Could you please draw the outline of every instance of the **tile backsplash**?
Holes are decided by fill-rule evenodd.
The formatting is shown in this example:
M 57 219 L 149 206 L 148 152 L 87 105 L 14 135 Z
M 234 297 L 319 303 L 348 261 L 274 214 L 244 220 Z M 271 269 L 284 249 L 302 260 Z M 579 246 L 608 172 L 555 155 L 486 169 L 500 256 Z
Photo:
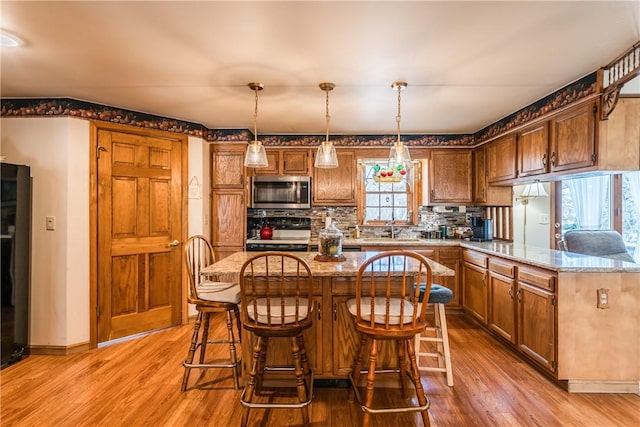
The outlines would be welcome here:
M 422 232 L 437 230 L 439 226 L 445 225 L 450 226 L 468 226 L 470 216 L 483 216 L 485 208 L 468 206 L 461 212 L 458 206 L 441 208 L 440 206 L 437 213 L 432 206 L 421 206 L 418 211 L 418 224 L 412 225 L 395 225 L 396 232 L 405 237 L 421 237 Z M 311 218 L 311 239 L 315 242 L 319 230 L 325 227 L 325 217 L 330 216 L 336 227 L 343 231 L 346 237 L 352 237 L 357 221 L 357 209 L 353 207 L 319 207 L 311 209 L 265 210 L 267 216 L 299 216 Z M 361 237 L 389 237 L 392 228 L 387 225 L 383 226 L 377 225 L 360 225 Z M 258 216 L 260 210 L 248 209 L 248 217 Z

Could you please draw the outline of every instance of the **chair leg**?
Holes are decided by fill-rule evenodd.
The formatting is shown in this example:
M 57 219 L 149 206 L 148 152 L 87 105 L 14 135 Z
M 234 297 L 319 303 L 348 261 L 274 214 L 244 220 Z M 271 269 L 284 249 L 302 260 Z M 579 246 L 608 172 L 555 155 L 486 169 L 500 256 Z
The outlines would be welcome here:
M 407 362 L 406 357 L 406 345 L 404 341 L 396 341 L 398 356 L 398 371 L 400 378 L 399 378 L 401 385 L 403 399 L 407 397 L 406 374 L 407 371 L 406 366 Z
M 262 389 L 263 379 L 266 362 L 267 350 L 269 339 L 268 337 L 261 337 L 260 341 L 258 359 L 256 379 L 256 394 L 260 394 Z
M 241 344 L 242 340 L 242 328 L 240 315 L 238 306 L 236 304 L 233 308 L 233 312 L 235 317 L 237 329 L 238 331 L 238 339 Z
M 303 403 L 307 401 L 307 389 L 304 370 L 303 369 L 303 364 L 301 358 L 301 354 L 299 342 L 299 337 L 291 337 L 291 348 L 294 364 L 294 370 L 296 378 L 296 385 L 299 403 Z M 302 413 L 303 425 L 308 426 L 309 424 L 308 406 L 301 407 Z
M 233 327 L 233 322 L 232 315 L 231 311 L 227 310 L 226 312 L 227 320 L 228 340 L 229 344 L 230 360 L 232 364 L 237 364 L 237 357 Z M 235 388 L 237 391 L 239 388 L 239 377 L 238 366 L 233 367 L 233 373 Z
M 309 386 L 311 381 L 311 368 L 308 359 L 306 349 L 304 343 L 303 335 L 299 334 L 297 337 L 298 341 L 298 344 L 300 348 L 300 353 L 303 370 L 305 377 L 307 386 Z
M 194 326 L 194 330 L 188 354 L 183 364 L 184 365 L 188 364 L 192 364 L 198 344 L 198 338 L 199 332 L 201 325 L 203 313 L 199 311 L 198 312 Z M 186 391 L 188 381 L 190 373 L 190 371 L 192 368 L 185 366 L 185 370 L 183 375 L 183 379 L 181 389 L 182 392 Z
M 446 317 L 446 313 L 444 304 L 437 304 L 438 315 L 442 337 L 442 342 L 444 357 L 444 362 L 446 370 L 447 384 L 449 386 L 454 386 L 453 379 L 450 350 L 448 335 L 448 331 Z
M 414 384 L 415 389 L 418 403 L 421 407 L 427 403 L 427 399 L 420 379 L 420 375 L 418 369 L 416 359 L 414 344 L 412 339 L 407 339 L 406 341 L 408 349 L 408 354 L 411 373 L 411 377 Z M 428 410 L 423 410 L 421 414 L 424 426 L 429 427 L 430 425 Z
M 353 387 L 356 387 L 359 381 L 360 373 L 362 369 L 362 365 L 364 356 L 364 351 L 366 347 L 367 338 L 363 333 L 361 335 L 360 343 L 355 363 L 352 374 L 353 383 Z M 348 401 L 353 403 L 355 394 L 353 388 L 350 388 L 348 396 Z
M 364 406 L 369 408 L 372 407 L 373 399 L 374 387 L 375 373 L 377 358 L 377 339 L 372 338 L 369 356 L 369 363 L 367 377 L 367 382 L 365 391 Z M 363 427 L 369 427 L 371 415 L 369 411 L 365 411 L 363 415 Z
M 262 345 L 262 338 L 258 335 L 255 345 L 253 349 L 253 355 L 251 369 L 249 373 L 249 377 L 242 396 L 245 402 L 251 402 L 253 398 L 254 391 L 256 386 L 256 378 Z M 241 424 L 242 427 L 246 427 L 248 422 L 250 408 L 246 406 L 244 408 Z
M 204 312 L 204 323 L 203 327 L 201 343 L 200 352 L 200 363 L 203 364 L 205 360 L 207 344 L 208 344 L 208 337 L 211 312 Z

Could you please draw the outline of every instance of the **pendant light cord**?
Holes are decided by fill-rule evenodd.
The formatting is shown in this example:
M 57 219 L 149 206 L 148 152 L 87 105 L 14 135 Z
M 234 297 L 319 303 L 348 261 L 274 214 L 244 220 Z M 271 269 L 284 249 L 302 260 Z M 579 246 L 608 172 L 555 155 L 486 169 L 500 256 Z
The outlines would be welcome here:
M 257 125 L 258 105 L 258 90 L 257 86 L 254 90 L 255 94 L 255 100 L 254 117 L 253 115 L 254 123 L 254 142 L 257 146 L 258 142 L 257 133 Z
M 401 141 L 400 125 L 401 117 L 401 95 L 402 85 L 397 85 L 398 96 L 397 97 L 398 102 L 397 105 L 397 114 L 396 118 L 397 126 L 397 143 L 399 144 Z
M 329 126 L 330 122 L 329 107 L 329 90 L 326 90 L 326 117 L 325 115 L 326 121 L 326 137 L 325 142 L 328 146 L 329 140 Z

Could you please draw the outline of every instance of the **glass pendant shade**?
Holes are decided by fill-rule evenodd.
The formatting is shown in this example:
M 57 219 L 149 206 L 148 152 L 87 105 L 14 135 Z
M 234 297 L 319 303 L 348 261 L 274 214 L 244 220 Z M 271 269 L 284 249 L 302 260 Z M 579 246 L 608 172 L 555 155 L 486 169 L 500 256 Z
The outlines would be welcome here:
M 392 148 L 391 146 L 389 158 L 389 163 L 395 165 L 402 164 L 408 167 L 410 165 L 411 159 L 410 153 L 408 147 L 401 142 L 396 142 Z
M 318 147 L 317 153 L 315 159 L 314 166 L 318 168 L 334 168 L 338 167 L 338 161 L 335 146 L 329 142 L 330 143 L 324 142 Z
M 257 141 L 252 142 L 254 143 L 249 144 L 245 157 L 244 165 L 247 167 L 259 168 L 268 167 L 268 162 L 265 147 Z
M 334 89 L 335 85 L 332 83 L 326 82 L 319 85 L 321 90 L 325 91 L 326 95 L 326 102 L 325 100 L 326 112 L 325 116 L 326 122 L 326 136 L 325 140 L 318 148 L 314 163 L 314 167 L 319 168 L 336 168 L 339 166 L 335 147 L 329 140 L 329 125 L 330 121 L 329 108 L 329 92 Z
M 260 83 L 256 82 L 248 83 L 248 87 L 255 93 L 255 103 L 253 119 L 254 131 L 254 139 L 253 143 L 250 143 L 246 151 L 244 163 L 245 167 L 260 168 L 268 167 L 268 162 L 265 147 L 258 141 L 257 128 L 258 102 L 258 92 L 262 90 L 265 87 Z

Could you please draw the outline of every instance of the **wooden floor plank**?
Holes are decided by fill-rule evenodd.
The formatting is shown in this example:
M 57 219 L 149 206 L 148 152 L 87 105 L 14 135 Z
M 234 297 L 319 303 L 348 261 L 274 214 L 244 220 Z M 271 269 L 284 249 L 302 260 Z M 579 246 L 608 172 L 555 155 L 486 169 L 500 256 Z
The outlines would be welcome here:
M 192 325 L 185 325 L 70 356 L 30 356 L 0 372 L 0 425 L 5 426 L 192 426 L 196 425 L 229 426 L 238 425 L 242 412 L 238 391 L 234 390 L 232 374 L 227 370 L 211 370 L 201 375 L 195 369 L 191 375 L 188 392 L 181 393 L 182 365 L 191 337 Z M 447 387 L 445 375 L 440 373 L 422 373 L 422 383 L 431 402 L 430 415 L 433 426 L 542 426 L 627 427 L 640 425 L 640 396 L 632 394 L 578 394 L 568 393 L 534 369 L 486 332 L 462 315 L 448 315 L 455 387 Z M 310 415 L 313 426 L 343 427 L 359 425 L 363 414 L 356 404 L 347 402 L 347 389 L 316 387 Z M 264 427 L 301 425 L 299 410 L 252 410 L 250 425 Z M 415 415 L 374 415 L 373 426 L 422 426 L 420 416 Z M 379 390 L 378 398 L 389 404 L 404 404 L 396 390 Z M 212 333 L 224 333 L 225 322 L 214 322 Z M 220 353 L 212 353 L 212 357 L 223 357 L 222 348 Z

